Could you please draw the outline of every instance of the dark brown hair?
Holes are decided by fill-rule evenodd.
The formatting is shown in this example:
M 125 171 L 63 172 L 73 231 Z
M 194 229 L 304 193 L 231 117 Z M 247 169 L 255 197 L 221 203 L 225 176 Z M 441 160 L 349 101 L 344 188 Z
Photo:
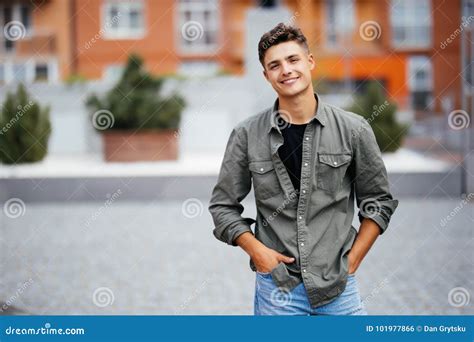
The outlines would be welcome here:
M 264 57 L 267 50 L 271 47 L 284 42 L 293 41 L 297 42 L 309 52 L 309 50 L 306 37 L 305 37 L 300 29 L 296 27 L 284 24 L 285 23 L 280 23 L 269 31 L 262 35 L 258 45 L 258 53 L 260 62 L 264 67 Z

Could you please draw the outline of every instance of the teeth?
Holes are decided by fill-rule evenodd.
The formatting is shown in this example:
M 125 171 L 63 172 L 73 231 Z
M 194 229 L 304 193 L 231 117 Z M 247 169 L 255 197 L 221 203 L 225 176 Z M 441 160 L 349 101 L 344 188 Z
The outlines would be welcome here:
M 296 78 L 292 79 L 283 81 L 284 84 L 294 83 L 297 79 L 298 78 Z

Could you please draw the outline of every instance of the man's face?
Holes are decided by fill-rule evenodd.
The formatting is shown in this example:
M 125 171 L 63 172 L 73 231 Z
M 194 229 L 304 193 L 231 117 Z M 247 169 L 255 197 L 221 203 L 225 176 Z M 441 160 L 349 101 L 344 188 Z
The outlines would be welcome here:
M 311 83 L 311 70 L 313 70 L 315 65 L 312 54 L 310 54 L 298 43 L 294 41 L 289 41 L 270 47 L 267 51 L 264 58 L 264 76 L 268 80 L 279 96 L 295 96 L 306 90 Z

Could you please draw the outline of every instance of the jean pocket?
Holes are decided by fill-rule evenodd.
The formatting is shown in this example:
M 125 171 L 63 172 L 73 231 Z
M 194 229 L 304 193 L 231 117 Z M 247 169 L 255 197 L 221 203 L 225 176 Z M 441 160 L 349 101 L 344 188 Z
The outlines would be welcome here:
M 342 184 L 342 180 L 349 165 L 351 160 L 351 155 L 346 153 L 334 153 L 330 154 L 326 153 L 318 153 L 318 161 L 317 184 L 318 188 L 325 190 L 329 192 L 337 192 Z

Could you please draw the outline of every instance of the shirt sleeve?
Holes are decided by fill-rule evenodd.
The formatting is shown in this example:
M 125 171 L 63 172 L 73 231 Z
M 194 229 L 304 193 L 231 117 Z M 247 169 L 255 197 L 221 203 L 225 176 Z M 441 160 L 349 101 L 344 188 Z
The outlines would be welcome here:
M 247 153 L 247 141 L 245 133 L 242 129 L 234 129 L 231 133 L 227 144 L 225 153 L 220 170 L 217 183 L 213 190 L 209 206 L 209 210 L 212 216 L 215 227 L 213 231 L 214 236 L 221 241 L 236 247 L 235 239 L 245 232 L 252 232 L 250 225 L 256 221 L 250 218 L 243 218 L 241 215 L 244 209 L 240 202 L 247 196 L 251 188 L 251 174 L 249 168 Z
M 362 120 L 362 124 L 358 129 L 356 133 L 354 152 L 355 166 L 355 188 L 356 202 L 359 209 L 358 217 L 361 222 L 365 218 L 369 218 L 376 222 L 380 228 L 382 234 L 387 228 L 391 217 L 398 205 L 398 200 L 393 199 L 389 189 L 389 183 L 387 173 L 380 150 L 377 143 L 372 129 L 366 120 Z

